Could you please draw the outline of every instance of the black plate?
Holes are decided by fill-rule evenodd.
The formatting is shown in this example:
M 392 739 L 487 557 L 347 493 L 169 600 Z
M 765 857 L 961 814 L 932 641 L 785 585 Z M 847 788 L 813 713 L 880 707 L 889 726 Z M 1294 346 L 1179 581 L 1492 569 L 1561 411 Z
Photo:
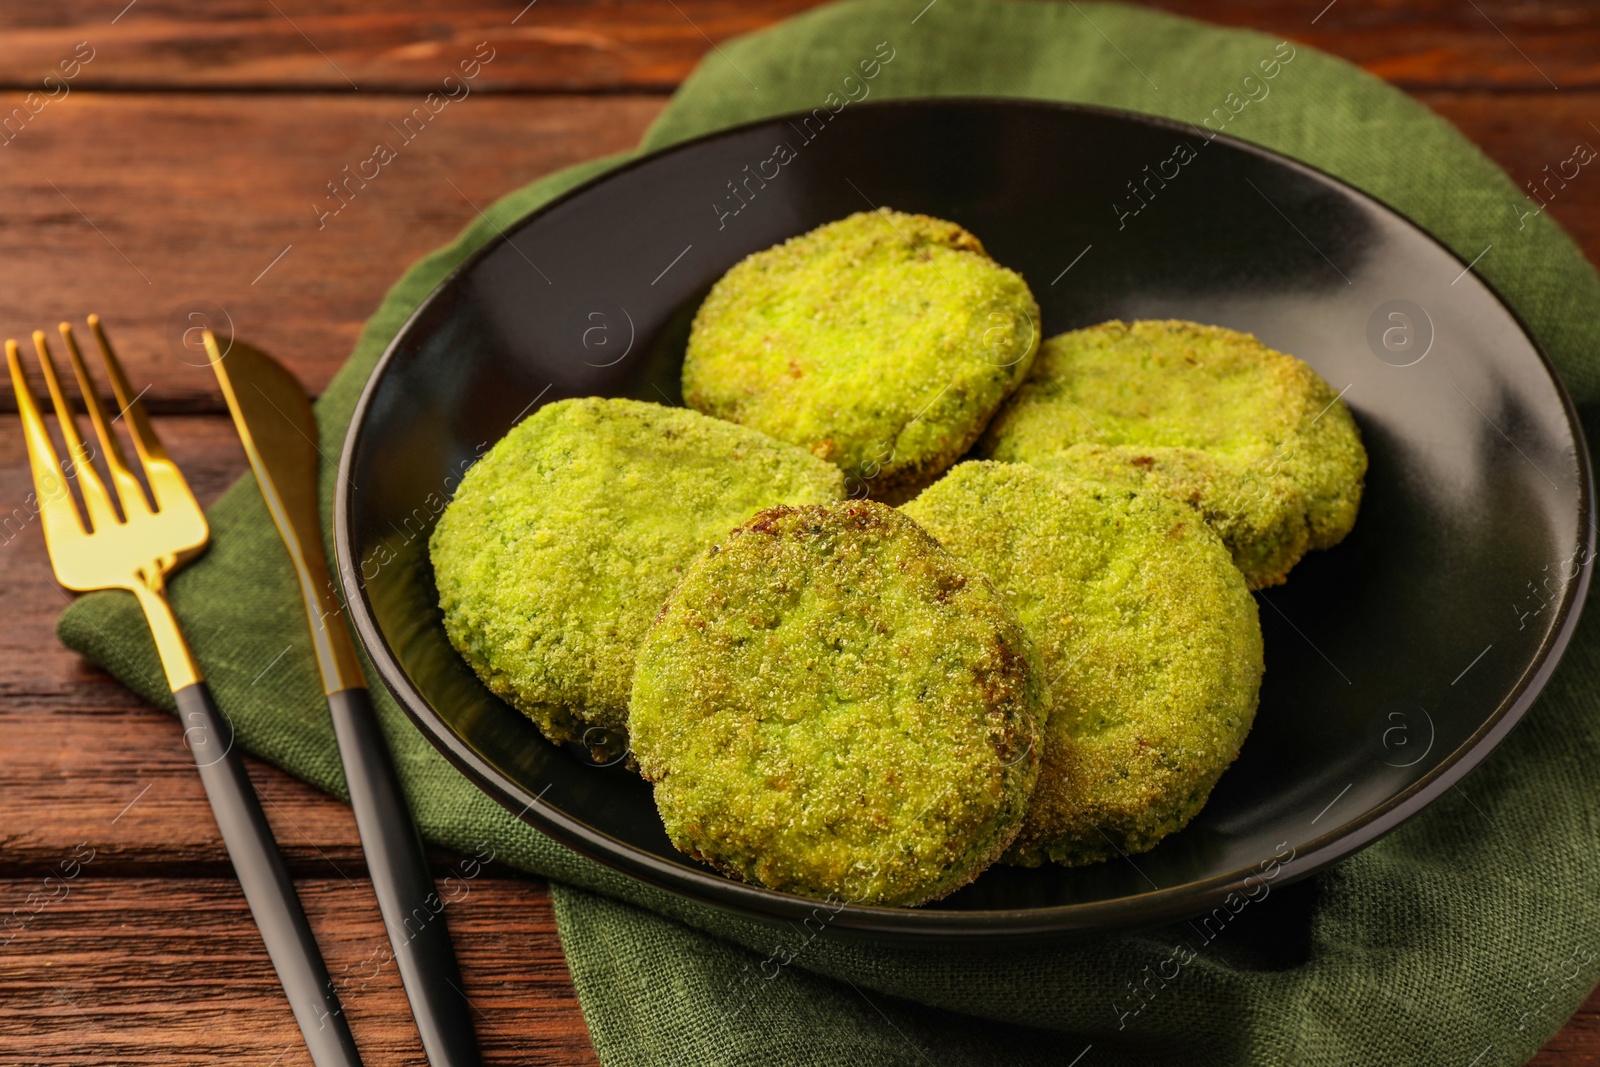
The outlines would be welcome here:
M 927 941 L 1099 930 L 1200 914 L 1263 879 L 1302 877 L 1370 843 L 1425 806 L 1484 758 L 1523 715 L 1550 674 L 1578 618 L 1594 541 L 1588 459 L 1568 396 L 1520 322 L 1458 258 L 1395 212 L 1324 174 L 1254 147 L 1138 115 L 1031 102 L 983 100 L 854 105 L 830 119 L 776 119 L 717 133 L 641 160 L 578 189 L 524 219 L 453 273 L 403 327 L 365 390 L 347 438 L 335 514 L 338 559 L 359 636 L 403 708 L 456 766 L 525 821 L 609 866 L 700 900 L 772 919 L 800 918 L 815 906 L 799 898 L 732 882 L 671 848 L 642 781 L 617 768 L 598 768 L 544 741 L 530 722 L 486 691 L 445 640 L 425 539 L 464 468 L 534 406 L 567 396 L 606 395 L 679 403 L 678 374 L 688 321 L 711 282 L 747 253 L 874 204 L 953 219 L 976 232 L 999 261 L 1024 273 L 1039 299 L 1046 335 L 1114 318 L 1179 317 L 1241 329 L 1310 362 L 1353 408 L 1372 461 L 1359 523 L 1345 544 L 1305 559 L 1285 585 L 1260 596 L 1267 668 L 1258 719 L 1241 755 L 1195 822 L 1147 854 L 1077 870 L 993 868 L 952 898 L 921 909 L 845 907 L 833 929 Z

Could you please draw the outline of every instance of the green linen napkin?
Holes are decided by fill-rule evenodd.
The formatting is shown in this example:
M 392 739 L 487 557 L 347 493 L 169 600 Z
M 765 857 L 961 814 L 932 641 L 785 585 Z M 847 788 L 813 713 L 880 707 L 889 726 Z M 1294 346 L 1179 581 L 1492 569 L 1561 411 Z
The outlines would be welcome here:
M 1323 874 L 1251 905 L 1213 941 L 1187 924 L 1073 944 L 930 952 L 850 943 L 800 927 L 778 932 L 629 882 L 524 827 L 447 765 L 379 688 L 373 692 L 416 817 L 428 839 L 467 852 L 483 852 L 551 878 L 562 939 L 596 1047 L 606 1067 L 653 1064 L 873 1065 L 1162 1064 L 1520 1064 L 1560 1027 L 1600 977 L 1600 794 L 1600 617 L 1590 614 L 1545 695 L 1504 745 L 1462 784 L 1393 835 Z M 1559 227 L 1453 128 L 1403 94 L 1341 61 L 1279 39 L 1116 5 L 995 0 L 851 0 L 714 49 L 646 136 L 643 151 L 734 122 L 865 98 L 990 94 L 1092 102 L 1203 123 L 1313 163 L 1396 206 L 1450 245 L 1477 268 L 1516 307 L 1560 368 L 1592 437 L 1600 435 L 1600 279 Z M 248 749 L 335 795 L 345 791 L 289 565 L 249 476 L 212 508 L 213 548 L 172 582 L 172 598 L 218 698 Z M 514 219 L 626 157 L 611 157 L 549 176 L 505 197 L 450 245 L 415 264 L 390 291 L 317 407 L 324 456 L 337 456 L 354 403 L 378 356 L 412 308 L 462 259 Z M 97 593 L 82 598 L 61 617 L 60 636 L 152 701 L 171 708 L 154 650 L 131 596 Z M 333 469 L 323 467 L 323 500 L 332 500 Z M 1263 81 L 1257 64 L 1276 59 L 1276 77 Z

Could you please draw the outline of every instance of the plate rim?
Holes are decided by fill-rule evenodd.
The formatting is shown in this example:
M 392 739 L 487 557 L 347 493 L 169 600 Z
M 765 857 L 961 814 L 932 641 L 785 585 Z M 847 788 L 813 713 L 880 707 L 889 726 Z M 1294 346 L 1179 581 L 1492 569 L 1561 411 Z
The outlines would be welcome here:
M 376 392 L 413 325 L 461 277 L 532 222 L 599 185 L 656 160 L 810 113 L 796 110 L 710 131 L 636 156 L 583 181 L 502 227 L 440 280 L 401 323 L 374 366 L 353 409 L 340 454 L 333 512 L 336 564 L 351 622 L 380 679 L 413 724 L 456 769 L 526 824 L 601 865 L 682 897 L 771 924 L 810 917 L 824 902 L 729 879 L 723 875 L 673 863 L 594 828 L 526 790 L 477 754 L 406 680 L 406 674 L 377 624 L 351 549 L 351 469 L 358 440 Z M 1208 878 L 1110 899 L 1028 908 L 958 910 L 846 904 L 830 913 L 827 925 L 848 933 L 913 944 L 1077 937 L 1154 925 L 1206 913 L 1263 880 L 1261 863 Z M 1286 885 L 1307 877 L 1371 845 L 1426 808 L 1485 760 L 1529 711 L 1565 655 L 1588 595 L 1592 567 L 1585 566 L 1566 588 L 1550 629 L 1494 710 L 1433 770 L 1357 819 L 1317 836 L 1279 865 L 1270 881 Z M 1596 506 L 1593 467 L 1576 406 L 1556 366 L 1521 315 L 1494 286 L 1443 241 L 1388 202 L 1313 165 L 1224 132 L 1208 137 L 1331 185 L 1378 206 L 1461 264 L 1507 313 L 1536 354 L 1561 403 L 1578 469 L 1578 518 L 1587 524 L 1581 545 L 1591 563 L 1596 549 Z M 996 107 L 1090 114 L 1193 136 L 1192 124 L 1129 110 L 1082 103 L 1022 97 L 962 95 L 901 98 L 859 103 L 854 110 L 912 110 L 934 106 Z

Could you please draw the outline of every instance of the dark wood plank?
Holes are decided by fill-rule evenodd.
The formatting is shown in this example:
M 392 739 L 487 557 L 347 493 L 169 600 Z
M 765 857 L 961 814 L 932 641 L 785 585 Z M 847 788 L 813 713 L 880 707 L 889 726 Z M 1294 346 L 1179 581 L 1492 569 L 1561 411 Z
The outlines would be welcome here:
M 1600 152 L 1600 93 L 1546 93 L 1533 98 L 1509 97 L 1486 93 L 1425 92 L 1416 97 L 1456 125 L 1504 169 L 1522 190 L 1531 182 L 1548 205 L 1547 211 L 1577 239 L 1591 263 L 1600 264 L 1600 168 L 1584 167 L 1565 189 L 1553 183 L 1554 194 L 1539 186 L 1573 156 L 1576 145 L 1583 144 Z M 1534 209 L 1537 203 L 1527 202 L 1518 211 Z
M 633 144 L 663 103 L 644 96 L 470 99 L 447 111 L 320 231 L 314 206 L 342 167 L 365 157 L 404 102 L 401 98 L 76 94 L 15 142 L 10 195 L 0 200 L 0 231 L 11 235 L 0 263 L 0 331 L 17 338 L 59 316 L 98 310 L 106 318 L 149 405 L 156 411 L 220 411 L 222 405 L 211 373 L 169 337 L 169 320 L 202 301 L 225 308 L 239 333 L 280 356 L 315 392 L 345 359 L 364 319 L 410 261 L 450 238 L 493 198 L 548 170 Z M 1600 90 L 1537 96 L 1442 92 L 1421 95 L 1521 181 L 1567 158 L 1580 139 L 1600 146 Z M 1600 262 L 1600 195 L 1577 187 L 1549 206 Z M 213 163 L 197 169 L 194 145 L 204 141 Z M 7 382 L 0 386 L 0 408 L 14 405 Z M 283 249 L 291 251 L 261 275 Z
M 1218 23 L 1250 28 L 1304 42 L 1344 58 L 1393 83 L 1412 90 L 1449 88 L 1543 91 L 1600 87 L 1600 9 L 1586 0 L 1529 3 L 1524 0 L 1333 0 L 1220 0 L 1141 0 L 1142 4 Z
M 54 621 L 69 600 L 52 579 L 40 529 L 26 500 L 31 488 L 20 434 L 0 432 L 0 600 L 7 604 L 7 626 L 0 630 L 0 782 L 0 876 L 50 872 L 75 843 L 88 841 L 97 849 L 96 874 L 180 870 L 187 875 L 228 876 L 228 859 L 208 814 L 204 793 L 174 718 L 144 703 L 54 639 Z M 296 873 L 360 877 L 365 867 L 349 810 L 289 776 L 251 758 L 250 770 L 287 860 Z M 156 429 L 204 503 L 210 501 L 247 468 L 230 420 L 222 416 L 157 418 Z
M 681 0 L 673 5 L 555 0 L 480 4 L 448 13 L 408 0 L 375 13 L 361 0 L 266 3 L 139 0 L 132 8 L 70 0 L 0 11 L 0 100 L 11 106 L 84 40 L 96 51 L 64 99 L 48 105 L 11 144 L 10 195 L 0 202 L 0 327 L 18 337 L 46 317 L 81 313 L 93 293 L 159 411 L 219 411 L 209 373 L 185 364 L 166 338 L 166 317 L 203 299 L 226 307 L 240 332 L 282 355 L 317 390 L 345 356 L 361 321 L 405 264 L 455 233 L 480 204 L 544 171 L 632 144 L 674 86 L 710 45 L 808 7 L 813 0 Z M 175 724 L 54 643 L 53 620 L 64 600 L 50 581 L 35 526 L 15 519 L 28 485 L 14 433 L 0 433 L 0 555 L 0 591 L 10 622 L 0 643 L 0 916 L 26 904 L 79 841 L 97 848 L 95 860 L 0 953 L 0 1061 L 97 1063 L 307 1060 L 217 842 Z M 1569 155 L 1573 142 L 1600 138 L 1600 9 L 1581 1 L 1325 0 L 1156 0 L 1155 6 L 1310 42 L 1416 91 L 1522 181 Z M 537 885 L 487 876 L 450 912 L 490 1062 L 594 1063 L 559 952 L 546 896 Z M 264 795 L 336 974 L 358 976 L 382 941 L 347 809 L 254 760 L 251 773 Z M 384 128 L 482 42 L 495 50 L 470 99 L 453 107 L 321 231 L 312 205 Z M 383 973 L 346 994 L 368 1063 L 421 1062 L 397 980 Z M 225 420 L 164 418 L 160 428 L 204 498 L 212 496 L 243 468 Z M 1548 1067 L 1600 1060 L 1600 995 L 1595 996 L 1533 1062 Z M 1600 197 L 1576 185 L 1549 209 L 1600 260 Z M 242 96 L 140 94 L 165 88 L 259 90 Z M 494 94 L 610 93 L 602 99 Z M 253 275 L 289 244 L 293 250 L 259 279 Z
M 446 19 L 426 0 L 402 0 L 376 11 L 364 1 L 139 0 L 118 16 L 123 0 L 68 0 L 50 5 L 13 5 L 0 16 L 0 84 L 30 88 L 86 42 L 94 57 L 69 84 L 75 88 L 145 88 L 174 85 L 198 88 L 303 88 L 341 92 L 386 90 L 429 91 L 485 42 L 494 58 L 473 81 L 480 91 L 667 91 L 683 79 L 713 43 L 761 28 L 816 4 L 819 0 L 682 0 L 675 4 L 573 0 L 481 0 L 453 8 Z M 1529 89 L 1600 87 L 1600 11 L 1584 0 L 1528 3 L 1523 0 L 1340 0 L 1155 0 L 1154 6 L 1216 22 L 1286 35 L 1332 52 L 1405 86 Z
M 1596 990 L 1573 1017 L 1541 1050 L 1526 1067 L 1589 1067 L 1600 1061 L 1600 990 Z
M 0 1015 L 0 1062 L 85 1067 L 137 1064 L 252 1064 L 300 1067 L 311 1063 L 237 883 L 223 878 L 144 879 L 96 877 L 100 857 L 76 864 L 69 850 L 59 858 L 78 876 L 0 880 L 0 919 L 12 917 L 0 945 L 0 985 L 7 1005 Z M 479 875 L 458 861 L 446 915 L 487 1064 L 596 1064 L 554 927 L 548 891 L 540 882 Z M 366 1065 L 423 1063 L 418 1039 L 368 882 L 335 878 L 300 881 L 298 887 Z
M 54 642 L 52 623 L 67 599 L 51 581 L 38 525 L 16 508 L 30 488 L 19 434 L 0 435 L 0 598 L 8 608 L 8 627 L 0 633 L 0 844 L 0 981 L 8 1009 L 0 1014 L 0 1061 L 35 1064 L 310 1063 L 222 848 L 176 722 Z M 435 875 L 449 887 L 447 911 L 487 1063 L 596 1063 L 557 940 L 545 886 L 435 850 Z M 345 1002 L 367 1064 L 421 1063 L 415 1033 L 368 883 L 350 810 L 253 757 L 247 763 Z M 225 416 L 158 417 L 157 430 L 205 503 L 245 470 L 245 459 Z
M 70 714 L 73 707 L 114 711 L 141 705 L 132 695 L 120 700 L 121 687 L 106 692 L 83 667 L 81 659 L 54 640 L 54 621 L 72 597 L 54 582 L 37 515 L 24 444 L 14 414 L 0 418 L 0 564 L 0 599 L 7 608 L 7 625 L 0 628 L 0 724 L 16 725 L 16 716 Z M 156 418 L 155 428 L 203 505 L 209 503 L 249 467 L 230 421 L 224 415 Z M 0 834 L 17 824 L 0 813 Z M 0 782 L 13 780 L 7 770 L 0 770 Z M 0 804 L 5 803 L 11 790 L 0 790 Z M 11 758 L 0 744 L 0 762 Z
M 79 87 L 295 87 L 336 91 L 432 90 L 484 41 L 492 58 L 472 82 L 478 91 L 670 91 L 714 42 L 757 29 L 817 4 L 821 0 L 682 0 L 677 4 L 572 0 L 484 0 L 452 7 L 447 17 L 428 0 L 406 0 L 378 9 L 363 0 L 308 1 L 224 0 L 220 3 L 142 0 L 112 25 L 119 3 L 76 0 L 49 9 L 13 10 L 0 15 L 0 84 L 33 83 L 86 40 L 96 53 L 72 84 Z
M 0 721 L 6 753 L 0 764 L 7 785 L 0 803 L 0 876 L 48 875 L 74 843 L 88 841 L 97 849 L 97 873 L 125 876 L 230 877 L 231 868 L 176 720 L 127 696 L 107 675 L 83 682 L 82 690 L 110 697 L 104 706 L 82 704 L 40 712 L 17 700 Z M 246 763 L 284 857 L 295 876 L 361 878 L 366 872 L 350 809 L 301 782 L 249 756 Z M 450 861 L 441 851 L 435 854 L 435 868 Z
M 36 524 L 28 524 L 0 546 L 0 593 L 12 622 L 0 636 L 0 782 L 0 921 L 18 907 L 28 921 L 12 945 L 0 945 L 0 984 L 17 1010 L 0 1016 L 0 1057 L 50 1064 L 54 1054 L 82 1063 L 207 1062 L 245 1054 L 267 1063 L 288 1045 L 300 1056 L 292 1025 L 249 926 L 176 724 L 52 641 L 51 626 L 64 599 L 52 586 Z M 450 912 L 475 1003 L 487 1014 L 478 1021 L 499 1062 L 589 1063 L 581 1018 L 559 961 L 547 904 L 538 890 L 490 876 L 466 904 L 490 908 L 480 935 L 469 912 Z M 250 770 L 289 862 L 298 876 L 336 974 L 364 975 L 381 931 L 364 902 L 363 863 L 349 810 L 288 776 L 253 759 Z M 206 501 L 244 470 L 244 461 L 225 418 L 200 416 L 157 419 L 159 431 Z M 416 1062 L 400 991 L 385 975 L 353 990 L 350 1009 L 369 1062 Z M 1533 1063 L 1540 1067 L 1593 1063 L 1600 1048 L 1600 997 L 1598 993 Z M 16 434 L 0 434 L 0 501 L 19 499 L 28 483 Z M 73 858 L 80 843 L 96 851 L 61 899 L 33 915 L 28 893 L 59 899 L 62 890 L 42 881 Z M 249 1013 L 218 1018 L 213 1004 L 187 984 L 168 999 L 165 987 L 175 960 L 184 962 L 186 981 L 200 981 Z M 192 927 L 190 908 L 201 908 L 224 947 L 170 943 Z M 436 873 L 461 872 L 460 859 L 438 853 Z M 70 1030 L 80 1037 L 58 1050 L 54 1034 Z
M 89 1067 L 134 1064 L 309 1063 L 236 883 L 223 879 L 111 879 L 94 877 L 98 855 L 69 879 L 28 878 L 0 880 L 0 916 L 16 915 L 0 946 L 0 987 L 6 990 L 6 1011 L 0 1014 L 0 1062 Z M 484 877 L 462 880 L 446 912 L 488 1064 L 595 1064 L 554 929 L 547 891 L 538 882 Z M 366 882 L 334 879 L 303 880 L 297 884 L 368 1065 L 420 1063 L 414 1031 L 393 966 L 384 962 L 385 936 Z M 1597 994 L 1532 1062 L 1533 1067 L 1576 1067 L 1593 1063 L 1600 1040 L 1600 999 Z
M 0 984 L 18 1011 L 0 1017 L 0 1057 L 32 1051 L 31 1063 L 56 1062 L 39 1053 L 55 1030 L 79 1025 L 83 1043 L 69 1046 L 84 1064 L 131 1062 L 203 1061 L 293 1044 L 293 1031 L 238 901 L 215 913 L 212 897 L 237 897 L 197 779 L 170 717 L 145 705 L 52 641 L 50 628 L 63 600 L 50 584 L 37 526 L 30 523 L 0 548 L 0 596 L 13 614 L 0 638 L 0 782 L 0 918 L 19 907 L 29 921 L 13 945 L 0 946 Z M 326 903 L 365 871 L 349 810 L 292 778 L 251 759 L 251 772 L 285 852 L 303 887 L 335 972 L 360 974 L 380 932 L 361 893 Z M 506 939 L 462 949 L 469 982 L 479 973 L 501 975 L 473 997 L 489 1016 L 479 1022 L 511 1063 L 550 1034 L 583 1032 L 562 971 L 526 960 L 524 941 L 554 943 L 547 909 L 537 901 L 533 911 L 501 910 L 487 927 Z M 203 416 L 158 419 L 159 432 L 207 500 L 244 468 L 226 419 Z M 185 972 L 250 1010 L 248 1027 L 217 1018 L 200 994 L 179 993 L 164 1001 L 160 968 L 214 951 L 232 965 L 242 955 L 255 961 L 230 978 L 209 963 Z M 411 1041 L 398 991 L 374 988 L 352 998 L 352 1017 L 367 1020 L 357 1034 L 397 1062 Z M 1600 1045 L 1600 998 L 1597 994 L 1534 1063 L 1544 1067 L 1593 1062 Z M 186 909 L 213 914 L 228 948 L 126 944 L 146 940 L 147 928 L 193 930 Z M 42 881 L 76 855 L 80 843 L 95 851 L 62 900 L 33 915 L 28 893 L 59 899 L 62 890 Z M 15 434 L 0 435 L 0 499 L 14 499 L 27 483 Z M 584 1046 L 542 1051 L 557 1063 L 589 1063 Z M 359 952 L 342 923 L 370 926 Z M 459 869 L 459 860 L 438 853 L 434 866 L 441 875 Z M 281 1015 L 258 1041 L 258 1013 Z M 15 974 L 33 975 L 19 987 L 11 983 Z M 133 899 L 145 910 L 130 918 Z
M 41 114 L 9 147 L 0 222 L 6 253 L 0 260 L 0 332 L 13 338 L 98 309 L 117 343 L 135 389 L 152 386 L 145 400 L 152 411 L 222 410 L 215 380 L 203 360 L 181 345 L 184 313 L 204 303 L 222 308 L 237 331 L 282 358 L 311 390 L 320 390 L 350 351 L 361 326 L 388 287 L 411 262 L 453 236 L 497 196 L 552 170 L 634 145 L 663 102 L 655 97 L 481 97 L 447 106 L 407 144 L 388 123 L 402 120 L 416 101 L 409 97 L 75 94 Z M 319 220 L 318 212 L 338 206 L 326 187 L 372 155 L 377 142 L 394 144 L 397 155 L 334 216 Z M 14 405 L 7 381 L 0 404 Z

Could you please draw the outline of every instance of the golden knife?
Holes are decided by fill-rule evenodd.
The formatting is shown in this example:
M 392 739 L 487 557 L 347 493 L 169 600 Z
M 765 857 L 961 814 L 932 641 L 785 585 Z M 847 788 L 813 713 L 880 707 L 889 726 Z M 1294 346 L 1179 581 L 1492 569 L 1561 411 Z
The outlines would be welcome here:
M 318 499 L 317 427 L 309 398 L 293 375 L 269 356 L 235 339 L 224 353 L 208 329 L 204 343 L 268 509 L 293 562 L 334 727 L 358 829 L 372 881 L 429 1064 L 433 1067 L 468 1067 L 481 1061 L 459 970 L 420 837 L 411 817 L 369 696 L 359 660 L 331 582 L 325 556 Z

